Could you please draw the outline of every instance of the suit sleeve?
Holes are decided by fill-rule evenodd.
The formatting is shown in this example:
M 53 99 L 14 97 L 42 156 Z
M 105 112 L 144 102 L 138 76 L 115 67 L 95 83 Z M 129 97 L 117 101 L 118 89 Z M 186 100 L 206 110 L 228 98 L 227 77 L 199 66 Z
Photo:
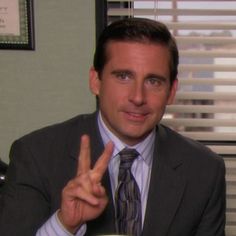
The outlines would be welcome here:
M 50 213 L 49 198 L 42 180 L 39 169 L 35 163 L 33 154 L 27 144 L 21 140 L 15 142 L 12 146 L 10 153 L 10 162 L 7 175 L 6 183 L 4 187 L 2 201 L 2 206 L 0 218 L 0 235 L 8 236 L 19 235 L 30 236 L 35 235 L 37 230 L 44 222 Z
M 225 220 L 226 198 L 226 194 L 225 173 L 225 166 L 223 161 L 222 159 L 219 163 L 217 172 L 216 173 L 215 181 L 213 184 L 213 190 L 204 212 L 200 223 L 197 231 L 196 236 L 224 236 L 225 234 Z

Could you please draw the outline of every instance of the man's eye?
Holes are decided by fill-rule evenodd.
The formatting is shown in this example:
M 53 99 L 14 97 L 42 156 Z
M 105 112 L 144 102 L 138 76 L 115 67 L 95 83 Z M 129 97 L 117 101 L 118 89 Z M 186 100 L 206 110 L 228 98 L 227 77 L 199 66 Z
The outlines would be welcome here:
M 130 77 L 129 74 L 124 72 L 125 73 L 121 72 L 123 73 L 118 73 L 117 76 L 119 79 L 126 80 Z
M 159 86 L 163 83 L 162 82 L 160 79 L 156 78 L 150 78 L 146 81 L 151 85 L 155 86 Z

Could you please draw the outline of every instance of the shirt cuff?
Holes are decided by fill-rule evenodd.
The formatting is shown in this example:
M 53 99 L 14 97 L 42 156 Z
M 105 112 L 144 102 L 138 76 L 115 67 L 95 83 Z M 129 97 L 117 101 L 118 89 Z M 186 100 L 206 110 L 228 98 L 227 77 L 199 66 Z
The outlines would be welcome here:
M 56 211 L 39 229 L 36 234 L 36 236 L 83 236 L 86 232 L 86 224 L 82 225 L 78 230 L 75 235 L 70 233 L 69 231 L 65 229 L 65 228 L 60 221 L 57 215 L 58 211 Z

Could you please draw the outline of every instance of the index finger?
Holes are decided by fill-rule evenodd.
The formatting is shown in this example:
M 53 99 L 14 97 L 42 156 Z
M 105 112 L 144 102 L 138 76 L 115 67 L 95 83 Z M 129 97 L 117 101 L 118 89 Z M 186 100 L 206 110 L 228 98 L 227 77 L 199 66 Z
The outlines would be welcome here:
M 84 135 L 81 137 L 80 150 L 80 151 L 78 159 L 77 176 L 80 174 L 88 172 L 90 169 L 91 160 L 90 159 L 90 140 L 88 135 Z
M 92 177 L 95 182 L 98 183 L 100 182 L 107 168 L 111 157 L 113 152 L 114 146 L 114 145 L 110 140 L 105 146 L 105 148 L 102 154 L 98 159 L 96 162 L 92 171 Z

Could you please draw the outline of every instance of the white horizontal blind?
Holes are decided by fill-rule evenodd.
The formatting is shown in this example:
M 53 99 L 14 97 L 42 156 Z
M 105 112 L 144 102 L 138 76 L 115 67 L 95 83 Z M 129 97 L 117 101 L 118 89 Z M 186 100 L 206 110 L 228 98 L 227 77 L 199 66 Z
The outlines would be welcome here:
M 108 12 L 108 23 L 118 18 L 127 17 L 144 17 L 159 20 L 166 24 L 176 39 L 180 53 L 179 80 L 179 86 L 176 98 L 175 104 L 168 107 L 162 123 L 171 127 L 184 135 L 198 140 L 204 143 L 224 158 L 227 169 L 227 223 L 226 230 L 227 236 L 236 235 L 236 1 L 210 0 L 146 0 L 121 1 L 111 0 L 107 0 Z

